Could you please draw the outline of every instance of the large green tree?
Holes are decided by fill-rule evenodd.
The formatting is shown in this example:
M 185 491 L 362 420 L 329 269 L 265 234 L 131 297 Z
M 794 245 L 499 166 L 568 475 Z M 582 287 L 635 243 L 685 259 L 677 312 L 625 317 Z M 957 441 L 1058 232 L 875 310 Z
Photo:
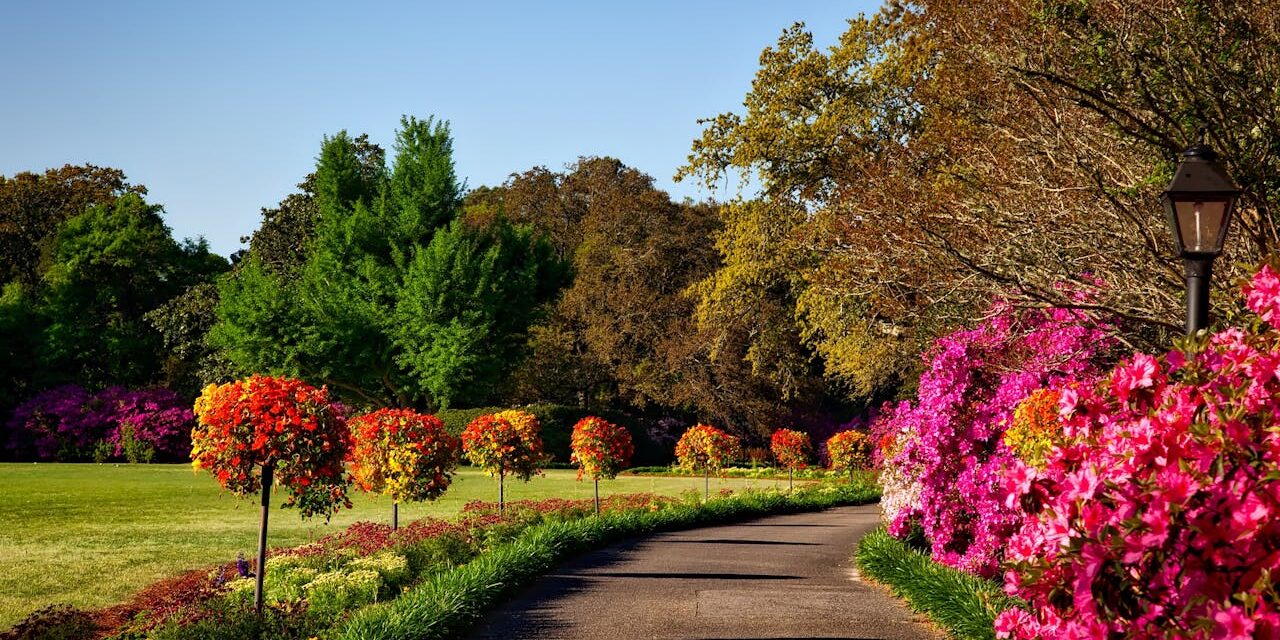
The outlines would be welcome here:
M 129 184 L 123 172 L 117 169 L 87 165 L 67 165 L 41 173 L 21 172 L 12 177 L 0 176 L 0 283 L 16 281 L 29 290 L 37 286 L 46 267 L 41 264 L 42 252 L 47 253 L 57 229 L 62 223 L 95 205 L 108 205 L 121 195 L 128 193 L 145 195 L 145 187 Z
M 437 406 L 465 398 L 484 397 L 516 359 L 475 372 L 460 364 L 435 362 L 431 358 L 492 362 L 474 350 L 498 347 L 509 342 L 508 331 L 521 337 L 532 311 L 513 307 L 505 311 L 510 321 L 493 324 L 485 313 L 467 315 L 473 306 L 463 305 L 448 321 L 486 339 L 473 341 L 460 357 L 456 345 L 444 351 L 434 348 L 436 336 L 410 332 L 396 319 L 404 315 L 403 300 L 425 286 L 421 274 L 439 235 L 452 239 L 451 244 L 484 243 L 485 234 L 505 234 L 502 228 L 449 227 L 460 213 L 462 187 L 453 169 L 452 142 L 447 123 L 405 117 L 398 131 L 391 170 L 382 165 L 382 155 L 363 138 L 352 138 L 344 132 L 323 141 L 313 181 L 316 220 L 310 235 L 286 237 L 273 227 L 271 247 L 302 246 L 302 260 L 286 269 L 252 247 L 237 271 L 220 285 L 219 319 L 209 338 L 241 370 L 292 374 L 333 387 L 353 402 L 365 405 Z M 505 278 L 521 279 L 512 269 L 511 251 L 534 252 L 536 243 L 501 242 L 503 261 L 461 260 L 470 271 L 449 273 L 453 280 L 436 283 L 446 291 L 467 291 L 477 282 L 500 291 Z M 466 374 L 468 389 L 424 382 L 439 379 L 439 370 Z M 424 301 L 423 313 L 438 320 L 454 310 L 449 301 Z M 456 234 L 477 234 L 459 242 Z M 541 303 L 534 288 L 527 297 Z
M 46 323 L 39 355 L 44 375 L 52 381 L 76 382 L 90 386 L 154 384 L 159 381 L 161 337 L 144 319 L 145 315 L 191 286 L 225 270 L 227 261 L 211 253 L 204 241 L 176 243 L 160 215 L 161 207 L 148 204 L 137 194 L 125 194 L 110 205 L 97 205 L 61 224 L 49 250 L 49 268 L 44 274 L 44 290 L 37 308 Z

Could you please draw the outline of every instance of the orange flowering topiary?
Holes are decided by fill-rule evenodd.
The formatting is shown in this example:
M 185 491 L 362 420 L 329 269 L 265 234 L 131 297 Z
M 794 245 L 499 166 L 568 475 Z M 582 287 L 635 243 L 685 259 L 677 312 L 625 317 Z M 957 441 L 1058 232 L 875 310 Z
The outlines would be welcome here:
M 630 433 L 624 428 L 594 416 L 588 416 L 575 423 L 571 438 L 571 462 L 579 465 L 578 480 L 585 475 L 595 480 L 615 478 L 621 470 L 629 464 L 634 448 Z
M 676 454 L 678 462 L 681 467 L 708 474 L 718 471 L 740 456 L 742 451 L 739 439 L 713 426 L 702 424 L 698 424 L 685 431 L 676 445 Z
M 778 429 L 771 436 L 771 450 L 779 466 L 788 470 L 805 469 L 812 451 L 812 445 L 809 435 L 799 431 L 788 429 Z
M 867 434 L 857 430 L 848 430 L 836 434 L 827 440 L 827 450 L 831 469 L 851 472 L 869 468 L 872 462 L 872 443 Z
M 470 462 L 485 469 L 492 475 L 504 476 L 512 475 L 527 481 L 540 472 L 545 460 L 542 441 L 539 434 L 540 424 L 536 417 L 526 411 L 508 410 L 496 414 L 480 416 L 469 424 L 462 434 L 463 451 Z
M 276 481 L 290 492 L 283 506 L 298 508 L 302 516 L 323 515 L 327 517 L 339 508 L 351 506 L 346 491 L 349 481 L 343 465 L 351 445 L 349 432 L 342 417 L 332 406 L 326 388 L 316 388 L 294 379 L 255 375 L 243 380 L 206 387 L 195 403 L 197 423 L 192 432 L 192 457 L 194 469 L 208 469 L 225 489 L 241 496 L 256 494 L 262 487 L 262 477 L 253 468 L 271 469 Z
M 451 474 L 458 464 L 460 441 L 446 432 L 443 422 L 433 415 L 423 415 L 408 409 L 381 409 L 350 420 L 354 443 L 351 455 L 351 472 L 357 486 L 368 492 L 386 494 L 397 502 L 433 500 L 443 494 L 451 482 Z

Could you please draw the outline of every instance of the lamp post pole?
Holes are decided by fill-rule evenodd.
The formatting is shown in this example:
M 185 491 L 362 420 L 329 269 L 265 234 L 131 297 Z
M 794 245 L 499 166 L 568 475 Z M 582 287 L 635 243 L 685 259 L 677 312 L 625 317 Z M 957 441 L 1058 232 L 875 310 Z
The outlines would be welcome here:
M 1209 302 L 1213 257 L 1199 257 L 1184 257 L 1186 288 L 1186 301 L 1187 311 L 1186 330 L 1188 335 L 1193 335 L 1208 326 L 1210 302 Z

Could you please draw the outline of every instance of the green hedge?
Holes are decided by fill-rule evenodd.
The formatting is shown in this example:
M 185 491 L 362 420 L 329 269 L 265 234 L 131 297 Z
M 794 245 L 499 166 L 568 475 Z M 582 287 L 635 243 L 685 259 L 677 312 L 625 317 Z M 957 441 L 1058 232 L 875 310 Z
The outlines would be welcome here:
M 915 610 L 928 616 L 956 638 L 986 640 L 995 638 L 993 625 L 996 615 L 1007 608 L 1026 605 L 1020 600 L 1004 594 L 999 584 L 934 562 L 924 553 L 889 535 L 883 529 L 867 534 L 858 545 L 855 558 L 857 566 L 863 575 L 888 586 L 894 594 L 902 598 Z
M 589 411 L 576 407 L 552 404 L 534 404 L 515 408 L 533 413 L 541 421 L 544 447 L 557 463 L 569 464 L 570 440 L 573 426 L 583 417 L 593 415 L 626 427 L 632 436 L 636 448 L 632 465 L 662 465 L 670 463 L 674 456 L 671 447 L 658 444 L 650 439 L 641 419 L 621 413 L 609 411 Z M 475 408 L 441 410 L 436 413 L 451 434 L 459 435 L 471 421 L 482 415 L 499 412 L 514 407 L 479 407 Z
M 394 601 L 365 608 L 353 616 L 334 636 L 341 640 L 423 640 L 461 637 L 467 629 L 514 591 L 574 555 L 630 537 L 782 513 L 817 510 L 833 506 L 871 502 L 878 498 L 879 488 L 864 485 L 828 486 L 800 490 L 790 498 L 778 492 L 746 493 L 701 504 L 685 504 L 652 512 L 628 512 L 574 521 L 542 524 L 525 530 L 516 540 L 484 553 L 464 566 L 433 576 Z

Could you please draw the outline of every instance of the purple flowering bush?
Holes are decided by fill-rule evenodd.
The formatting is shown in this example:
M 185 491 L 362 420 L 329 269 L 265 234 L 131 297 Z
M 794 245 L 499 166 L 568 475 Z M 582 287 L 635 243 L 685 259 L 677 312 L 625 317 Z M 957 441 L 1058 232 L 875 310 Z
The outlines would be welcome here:
M 996 576 L 1005 543 L 1021 524 L 1020 512 L 1004 504 L 1003 476 L 1014 456 L 1001 437 L 1012 420 L 1015 407 L 1036 389 L 1063 380 L 1095 377 L 1112 345 L 1106 328 L 1076 310 L 1019 310 L 1005 302 L 998 302 L 980 325 L 939 338 L 925 355 L 929 366 L 921 378 L 916 401 L 891 405 L 873 429 L 878 441 L 891 443 L 883 461 L 884 503 L 892 534 L 905 538 L 917 524 L 922 528 L 935 561 L 986 577 Z
M 93 395 L 80 386 L 68 385 L 44 391 L 16 408 L 7 424 L 8 436 L 3 444 L 10 457 L 21 460 L 66 461 L 88 460 L 95 456 L 148 462 L 152 457 L 162 460 L 179 461 L 187 459 L 191 447 L 190 434 L 195 419 L 190 404 L 171 390 L 160 388 L 132 390 L 114 386 Z

